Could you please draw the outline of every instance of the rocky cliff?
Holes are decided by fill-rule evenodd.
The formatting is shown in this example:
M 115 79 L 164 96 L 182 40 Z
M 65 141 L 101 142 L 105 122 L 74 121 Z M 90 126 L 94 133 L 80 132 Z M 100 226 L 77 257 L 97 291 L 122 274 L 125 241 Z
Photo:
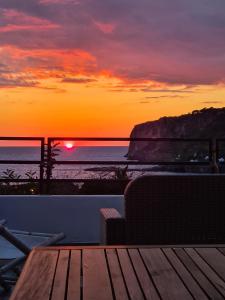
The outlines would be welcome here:
M 217 108 L 204 108 L 204 109 L 176 117 L 163 117 L 158 120 L 136 125 L 131 133 L 131 138 L 225 138 L 225 108 L 215 109 Z M 168 161 L 191 160 L 195 159 L 200 160 L 207 160 L 208 154 L 208 148 L 207 143 L 199 142 L 144 142 L 134 141 L 130 143 L 128 153 L 127 155 L 128 159 L 134 159 L 144 161 Z

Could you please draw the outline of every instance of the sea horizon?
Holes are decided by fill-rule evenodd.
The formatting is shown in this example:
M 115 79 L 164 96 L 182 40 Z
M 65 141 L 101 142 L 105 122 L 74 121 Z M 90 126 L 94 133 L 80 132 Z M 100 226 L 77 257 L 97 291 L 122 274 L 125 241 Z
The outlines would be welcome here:
M 53 171 L 53 177 L 58 178 L 74 178 L 80 176 L 86 178 L 94 178 L 100 174 L 101 170 L 99 169 L 99 172 L 94 171 L 90 171 L 90 167 L 91 168 L 99 168 L 100 165 L 92 164 L 91 161 L 109 161 L 109 167 L 113 167 L 110 163 L 110 161 L 126 161 L 126 155 L 128 150 L 128 146 L 98 146 L 75 146 L 71 149 L 67 149 L 66 146 L 60 146 L 57 148 L 61 150 L 56 158 L 58 160 L 71 161 L 69 160 L 84 161 L 90 161 L 90 164 L 86 165 L 55 165 Z M 40 160 L 41 154 L 40 147 L 34 146 L 12 146 L 8 147 L 0 147 L 0 160 L 15 160 L 15 156 L 17 160 Z M 5 171 L 8 169 L 14 171 L 16 175 L 22 176 L 20 177 L 23 178 L 27 172 L 36 172 L 35 176 L 39 177 L 39 165 L 29 164 L 0 164 L 0 176 L 3 176 Z M 116 167 L 125 167 L 123 165 Z M 101 166 L 105 168 L 107 166 Z M 89 171 L 86 171 L 87 168 Z

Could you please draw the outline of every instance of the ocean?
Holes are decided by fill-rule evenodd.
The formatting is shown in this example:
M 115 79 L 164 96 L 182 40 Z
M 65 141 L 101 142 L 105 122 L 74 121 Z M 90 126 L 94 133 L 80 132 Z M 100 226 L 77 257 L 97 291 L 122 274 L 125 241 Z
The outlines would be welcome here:
M 128 146 L 78 146 L 71 149 L 68 149 L 64 147 L 59 147 L 60 151 L 58 156 L 55 158 L 58 160 L 95 161 L 127 161 L 126 155 L 128 150 Z M 109 163 L 109 165 L 96 165 L 92 164 L 88 165 L 55 165 L 53 172 L 53 177 L 66 179 L 67 178 L 98 178 L 96 179 L 105 178 L 111 178 L 115 173 L 112 167 L 118 167 Z M 40 147 L 0 147 L 0 160 L 40 160 Z M 39 177 L 39 166 L 37 165 L 0 164 L 0 177 L 8 176 L 5 173 L 7 169 L 13 170 L 15 175 L 17 175 L 21 178 L 28 178 L 27 172 L 29 173 L 33 173 L 33 177 Z M 128 169 L 128 175 L 133 178 L 144 172 L 135 171 L 135 168 L 140 168 L 140 167 L 131 165 Z M 124 167 L 127 165 L 122 165 L 119 167 Z

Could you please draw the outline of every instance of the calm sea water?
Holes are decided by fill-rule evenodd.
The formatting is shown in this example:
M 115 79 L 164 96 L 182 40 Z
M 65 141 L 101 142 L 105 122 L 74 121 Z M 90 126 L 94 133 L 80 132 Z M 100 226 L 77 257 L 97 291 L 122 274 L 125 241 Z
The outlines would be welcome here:
M 57 156 L 57 160 L 84 160 L 93 161 L 97 160 L 101 161 L 117 161 L 115 160 L 123 161 L 127 161 L 126 155 L 129 147 L 123 146 L 96 146 L 88 147 L 80 146 L 69 150 L 63 147 L 59 147 L 60 151 L 59 156 Z M 99 167 L 101 167 L 94 164 L 88 165 L 56 165 L 53 171 L 53 176 L 56 178 L 103 178 L 113 176 L 114 173 L 102 168 L 111 167 L 114 165 L 110 164 L 102 167 L 98 170 L 93 171 L 89 169 Z M 36 147 L 0 147 L 0 160 L 40 160 L 40 148 Z M 14 170 L 15 173 L 21 176 L 21 178 L 27 178 L 26 174 L 27 171 L 36 172 L 35 176 L 39 176 L 39 165 L 10 165 L 0 164 L 0 177 L 4 176 L 4 172 L 8 169 Z M 135 167 L 135 166 L 130 166 L 131 170 L 132 173 Z

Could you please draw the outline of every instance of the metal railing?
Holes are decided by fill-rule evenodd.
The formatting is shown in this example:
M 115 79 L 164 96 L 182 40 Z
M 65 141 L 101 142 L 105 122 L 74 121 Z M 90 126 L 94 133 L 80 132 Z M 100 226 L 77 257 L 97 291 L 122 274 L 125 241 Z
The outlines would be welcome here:
M 225 139 L 217 139 L 214 141 L 215 149 L 215 157 L 217 164 L 219 159 L 220 153 L 220 146 L 223 142 L 225 146 Z
M 38 182 L 39 184 L 39 190 L 40 194 L 44 193 L 44 171 L 45 151 L 45 138 L 43 137 L 0 137 L 0 141 L 35 141 L 40 142 L 40 160 L 0 160 L 0 164 L 4 164 L 9 165 L 13 164 L 26 165 L 31 165 L 31 164 L 35 165 L 39 165 L 39 178 L 37 179 L 21 179 L 15 178 L 4 179 L 0 178 L 0 182 L 6 182 L 4 183 L 15 182 Z
M 0 141 L 40 141 L 40 154 L 41 152 L 40 160 L 0 160 L 0 164 L 35 164 L 39 165 L 40 170 L 38 179 L 0 179 L 0 182 L 39 182 L 39 186 L 40 194 L 49 193 L 51 182 L 74 182 L 97 181 L 102 181 L 103 179 L 93 179 L 69 178 L 52 178 L 52 168 L 56 165 L 133 165 L 146 165 L 153 166 L 151 165 L 167 166 L 171 165 L 178 166 L 211 166 L 215 173 L 216 172 L 220 149 L 220 144 L 225 141 L 225 139 L 213 139 L 179 138 L 129 138 L 107 137 L 103 138 L 95 137 L 49 137 L 46 144 L 44 137 L 0 137 Z M 197 143 L 195 142 L 207 143 L 208 147 L 208 161 L 149 161 L 127 160 L 117 161 L 91 160 L 52 160 L 52 146 L 55 141 L 59 142 L 64 141 L 73 141 L 103 142 L 173 142 L 191 142 Z M 111 179 L 105 179 L 103 180 L 114 181 Z

